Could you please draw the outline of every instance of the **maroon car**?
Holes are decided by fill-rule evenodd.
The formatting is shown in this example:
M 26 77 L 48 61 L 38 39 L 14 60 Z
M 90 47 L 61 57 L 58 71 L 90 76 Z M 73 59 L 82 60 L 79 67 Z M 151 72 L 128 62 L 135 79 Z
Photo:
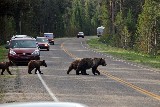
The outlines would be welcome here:
M 37 43 L 35 38 L 14 38 L 10 40 L 8 48 L 9 48 L 8 55 L 9 60 L 17 64 L 26 63 L 27 63 L 31 60 L 40 60 L 40 52 L 38 48 Z
M 42 49 L 47 49 L 48 52 L 50 48 L 50 45 L 48 39 L 45 37 L 37 37 L 36 40 L 38 43 L 39 48 Z

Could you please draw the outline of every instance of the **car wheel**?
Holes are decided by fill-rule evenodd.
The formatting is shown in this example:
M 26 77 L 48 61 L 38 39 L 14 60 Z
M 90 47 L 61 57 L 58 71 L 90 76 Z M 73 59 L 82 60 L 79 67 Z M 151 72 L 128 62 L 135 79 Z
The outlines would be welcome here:
M 49 51 L 49 49 L 46 50 Z

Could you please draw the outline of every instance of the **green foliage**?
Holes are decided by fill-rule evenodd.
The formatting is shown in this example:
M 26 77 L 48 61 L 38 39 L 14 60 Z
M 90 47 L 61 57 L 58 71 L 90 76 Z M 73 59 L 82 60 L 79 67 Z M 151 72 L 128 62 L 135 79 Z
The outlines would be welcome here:
M 105 1 L 103 1 L 100 7 L 99 20 L 101 23 L 99 24 L 105 27 L 105 32 L 103 33 L 108 35 L 110 31 L 110 23 L 109 20 L 110 22 L 109 16 L 110 18 L 109 14 L 108 10 L 109 12 L 108 7 L 106 4 L 108 3 Z
M 8 15 L 1 17 L 0 18 L 0 22 L 1 26 L 0 27 L 0 45 L 5 44 L 7 40 L 9 40 L 12 35 L 15 34 L 15 25 L 13 17 L 7 16 Z
M 0 46 L 0 61 L 4 61 L 5 57 L 6 59 L 7 54 L 7 50 L 2 46 Z
M 125 24 L 124 21 L 122 13 L 122 11 L 121 11 L 118 13 L 117 14 L 115 22 L 117 31 L 118 32 L 114 35 L 116 35 L 116 38 L 115 38 L 118 44 L 118 45 L 115 46 L 118 47 L 124 48 L 123 42 L 124 43 L 125 42 L 124 38 L 125 40 L 125 35 L 122 34 L 122 33 L 124 29 Z
M 144 6 L 143 5 L 143 10 L 142 12 L 139 16 L 138 27 L 137 32 L 138 34 L 137 45 L 139 45 L 138 50 L 139 50 L 145 53 L 149 54 L 156 55 L 156 54 L 158 50 L 156 49 L 157 45 L 156 43 L 158 42 L 158 38 L 157 38 L 159 34 L 158 26 L 159 26 L 157 22 L 159 22 L 160 21 L 158 17 L 160 16 L 159 3 L 151 0 L 146 0 Z
M 82 4 L 81 0 L 73 0 L 72 7 L 73 5 L 71 12 L 72 12 L 71 21 L 72 30 L 73 30 L 75 36 L 77 34 L 78 30 L 82 31 L 83 27 L 84 19 L 85 21 L 83 11 Z
M 100 37 L 100 41 L 104 42 L 112 46 L 128 49 L 133 49 L 137 51 L 141 51 L 148 54 L 157 55 L 160 50 L 160 36 L 159 38 L 160 30 L 160 0 L 0 0 L 0 38 L 1 44 L 4 44 L 6 40 L 10 39 L 11 36 L 15 34 L 26 34 L 35 37 L 41 35 L 45 32 L 53 32 L 56 37 L 73 36 L 77 35 L 77 32 L 82 31 L 87 35 L 96 35 L 96 28 L 99 26 L 105 26 L 104 35 Z

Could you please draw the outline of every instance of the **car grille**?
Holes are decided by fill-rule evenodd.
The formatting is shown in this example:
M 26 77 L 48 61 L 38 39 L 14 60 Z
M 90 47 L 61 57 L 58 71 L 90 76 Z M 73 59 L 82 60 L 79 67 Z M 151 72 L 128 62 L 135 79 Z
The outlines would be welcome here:
M 24 56 L 31 55 L 31 53 L 17 53 L 17 55 Z

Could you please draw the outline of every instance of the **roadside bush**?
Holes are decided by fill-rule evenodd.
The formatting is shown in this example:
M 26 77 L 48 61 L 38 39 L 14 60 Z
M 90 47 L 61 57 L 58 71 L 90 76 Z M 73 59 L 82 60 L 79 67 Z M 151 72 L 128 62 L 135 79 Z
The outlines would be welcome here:
M 5 58 L 7 54 L 7 50 L 2 46 L 0 46 L 0 61 L 6 60 L 5 59 Z

